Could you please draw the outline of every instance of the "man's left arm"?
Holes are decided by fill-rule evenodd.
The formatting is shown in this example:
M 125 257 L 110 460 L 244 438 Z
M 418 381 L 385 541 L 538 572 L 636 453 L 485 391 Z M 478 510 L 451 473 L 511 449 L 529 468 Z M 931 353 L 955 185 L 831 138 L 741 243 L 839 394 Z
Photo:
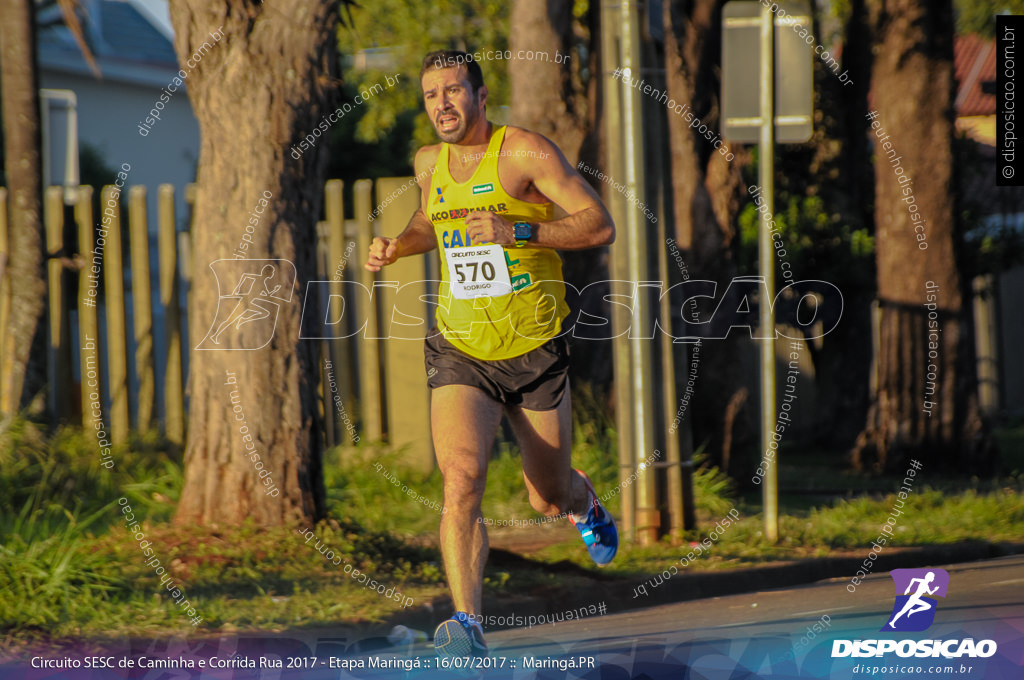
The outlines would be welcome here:
M 596 191 L 584 180 L 554 144 L 541 135 L 532 133 L 529 147 L 513 157 L 537 190 L 567 213 L 567 217 L 547 222 L 533 222 L 530 245 L 563 250 L 578 250 L 611 244 L 615 238 L 614 223 Z M 492 242 L 507 245 L 515 244 L 511 222 L 493 213 L 473 213 L 465 222 L 474 243 Z

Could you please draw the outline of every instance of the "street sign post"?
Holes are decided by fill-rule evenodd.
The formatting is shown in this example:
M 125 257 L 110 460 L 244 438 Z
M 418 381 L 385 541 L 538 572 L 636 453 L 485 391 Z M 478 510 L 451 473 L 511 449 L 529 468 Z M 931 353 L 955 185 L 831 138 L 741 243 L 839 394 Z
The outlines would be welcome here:
M 806 142 L 812 134 L 812 49 L 793 27 L 810 26 L 809 6 L 803 2 L 774 3 L 768 8 L 759 2 L 728 2 L 723 9 L 723 76 L 722 81 L 723 137 L 736 141 L 759 144 L 759 179 L 764 208 L 759 236 L 759 270 L 769 296 L 759 306 L 762 341 L 761 350 L 761 452 L 766 457 L 776 426 L 775 344 L 774 337 L 775 320 L 771 302 L 775 296 L 773 239 L 769 225 L 774 214 L 774 142 Z M 774 459 L 763 461 L 764 474 L 762 484 L 766 538 L 772 541 L 778 540 L 778 453 Z
M 776 14 L 756 1 L 736 1 L 725 4 L 723 11 L 722 95 L 723 117 L 723 137 L 737 142 L 760 143 L 762 119 L 761 110 L 762 82 L 770 82 L 774 91 L 773 103 L 776 141 L 780 143 L 801 143 L 809 140 L 812 132 L 813 98 L 813 49 L 801 36 L 801 28 L 811 28 L 810 8 L 806 2 L 771 3 L 779 8 Z M 763 81 L 760 75 L 765 58 L 763 25 L 765 20 L 762 14 L 774 19 L 773 49 L 768 53 L 775 64 L 773 81 Z

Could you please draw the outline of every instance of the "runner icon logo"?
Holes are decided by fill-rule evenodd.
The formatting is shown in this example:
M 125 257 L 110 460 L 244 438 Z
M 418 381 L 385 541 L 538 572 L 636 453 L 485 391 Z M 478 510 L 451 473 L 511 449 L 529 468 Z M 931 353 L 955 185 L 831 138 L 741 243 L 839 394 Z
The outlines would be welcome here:
M 917 632 L 927 630 L 934 621 L 938 601 L 930 596 L 945 597 L 949 581 L 949 574 L 945 570 L 936 568 L 924 569 L 900 569 L 889 571 L 894 582 L 896 594 L 894 605 L 888 621 L 881 631 Z
M 255 350 L 266 346 L 273 337 L 282 304 L 291 302 L 296 279 L 296 268 L 290 261 L 278 259 L 221 259 L 209 264 L 217 281 L 219 299 L 217 310 L 209 330 L 203 340 L 196 346 L 196 350 Z

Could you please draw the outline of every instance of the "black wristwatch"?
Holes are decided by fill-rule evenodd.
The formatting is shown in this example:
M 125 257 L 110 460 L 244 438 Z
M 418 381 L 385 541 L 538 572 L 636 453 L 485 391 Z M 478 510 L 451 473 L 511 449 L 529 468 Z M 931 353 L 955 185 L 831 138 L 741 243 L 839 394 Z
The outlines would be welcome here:
M 527 222 L 516 222 L 513 226 L 515 243 L 516 247 L 524 247 L 531 238 L 533 234 L 532 225 Z

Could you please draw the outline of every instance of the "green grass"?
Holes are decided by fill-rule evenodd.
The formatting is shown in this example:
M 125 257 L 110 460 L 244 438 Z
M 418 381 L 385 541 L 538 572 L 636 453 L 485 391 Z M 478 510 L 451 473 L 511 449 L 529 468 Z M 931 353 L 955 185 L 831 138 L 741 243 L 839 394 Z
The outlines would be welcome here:
M 41 425 L 25 418 L 12 420 L 0 433 L 0 537 L 11 531 L 10 521 L 24 513 L 27 505 L 30 515 L 44 514 L 57 524 L 66 521 L 65 511 L 72 511 L 76 515 L 96 515 L 90 526 L 100 531 L 116 519 L 112 513 L 96 513 L 121 497 L 127 497 L 134 507 L 144 507 L 153 520 L 165 520 L 171 518 L 183 479 L 180 452 L 154 432 L 132 436 L 128 443 L 112 448 L 113 469 L 103 467 L 95 436 L 81 428 L 61 427 L 51 434 Z
M 316 536 L 344 559 L 340 566 L 333 565 L 293 529 L 246 526 L 220 529 L 178 528 L 161 524 L 143 528 L 159 559 L 203 619 L 197 631 L 284 630 L 295 627 L 379 621 L 400 605 L 368 590 L 344 571 L 345 562 L 389 587 L 393 587 L 418 604 L 440 592 L 443 579 L 437 553 L 431 549 L 406 545 L 390 536 L 366 531 L 354 523 L 324 522 L 316 528 Z M 25 545 L 17 541 L 3 548 L 5 568 L 0 571 L 0 629 L 13 640 L 104 638 L 129 633 L 144 636 L 188 633 L 193 628 L 179 606 L 172 600 L 133 538 L 120 527 L 101 537 L 89 536 L 70 523 L 64 532 L 48 540 Z
M 139 437 L 114 451 L 115 469 L 102 469 L 94 439 L 80 430 L 64 428 L 51 433 L 26 420 L 15 420 L 0 436 L 0 640 L 0 650 L 30 643 L 104 639 L 125 635 L 212 634 L 248 630 L 281 631 L 299 627 L 381 622 L 401 608 L 365 588 L 327 561 L 293 529 L 255 527 L 177 527 L 169 524 L 182 483 L 180 454 L 154 434 Z M 655 573 L 687 553 L 730 508 L 737 507 L 742 517 L 686 569 L 723 569 L 843 552 L 859 555 L 876 538 L 894 503 L 894 480 L 853 475 L 823 464 L 798 477 L 791 457 L 779 472 L 800 490 L 826 489 L 854 478 L 863 481 L 864 496 L 808 502 L 808 496 L 782 497 L 781 540 L 775 545 L 764 539 L 759 501 L 737 498 L 732 481 L 712 466 L 700 465 L 694 475 L 700 529 L 674 542 L 667 540 L 645 547 L 624 544 L 612 568 L 601 571 L 606 575 L 635 578 Z M 440 557 L 434 547 L 440 515 L 403 491 L 402 485 L 441 505 L 441 475 L 416 473 L 402 467 L 402 453 L 377 446 L 330 450 L 324 464 L 330 520 L 316 527 L 316 535 L 349 564 L 421 603 L 447 592 Z M 890 547 L 978 540 L 1019 542 L 1024 534 L 1024 477 L 997 482 L 974 480 L 920 480 L 908 498 Z M 488 518 L 538 518 L 527 501 L 515 446 L 499 440 L 489 471 L 484 513 Z M 615 434 L 606 418 L 591 416 L 576 421 L 573 464 L 588 470 L 601 494 L 619 484 Z M 489 565 L 484 590 L 491 595 L 517 595 L 580 585 L 586 576 L 532 566 L 513 569 Z M 127 496 L 158 556 L 204 620 L 196 631 L 170 598 L 121 521 L 116 499 Z M 585 569 L 593 569 L 576 535 L 563 525 L 543 527 L 532 535 L 565 539 L 530 556 L 548 564 L 567 559 Z M 1012 447 L 1024 434 L 1018 425 L 1001 434 Z M 621 493 L 608 503 L 618 514 Z M 580 412 L 597 412 L 585 403 Z M 399 480 L 397 487 L 383 472 Z
M 840 499 L 829 505 L 798 513 L 780 515 L 779 542 L 773 543 L 765 538 L 761 510 L 739 504 L 740 520 L 725 529 L 710 550 L 698 555 L 687 568 L 699 570 L 742 567 L 772 561 L 820 557 L 846 552 L 860 554 L 881 535 L 881 527 L 894 511 L 895 494 L 880 498 Z M 1024 536 L 1024 486 L 993 488 L 987 494 L 973 490 L 950 494 L 925 487 L 910 493 L 895 519 L 895 529 L 885 548 L 947 544 L 969 541 L 1020 542 Z M 691 544 L 702 541 L 714 527 L 713 520 L 687 534 L 682 545 L 666 539 L 654 545 L 621 550 L 609 573 L 627 576 L 660 571 L 666 562 L 680 559 L 692 550 Z M 548 547 L 534 557 L 551 562 L 566 560 L 588 567 L 587 558 L 569 544 Z
M 61 428 L 49 434 L 42 425 L 16 418 L 0 435 L 0 640 L 0 650 L 27 643 L 125 635 L 159 635 L 241 630 L 283 630 L 299 626 L 381 621 L 401 606 L 370 591 L 343 571 L 346 563 L 420 603 L 443 592 L 443 577 L 437 550 L 408 544 L 386 532 L 366 529 L 341 510 L 316 528 L 316 536 L 345 561 L 335 567 L 292 529 L 245 526 L 234 528 L 185 528 L 168 525 L 183 481 L 180 455 L 156 434 L 137 437 L 114 451 L 114 469 L 103 468 L 95 440 L 81 429 Z M 165 590 L 134 539 L 124 528 L 117 499 L 125 496 L 137 514 L 146 518 L 142 527 L 157 556 L 204 620 L 196 631 Z
M 443 479 L 438 470 L 425 474 L 403 466 L 403 451 L 368 444 L 358 447 L 333 448 L 325 455 L 325 480 L 330 516 L 351 516 L 365 525 L 407 536 L 437 534 L 443 497 Z M 592 413 L 585 419 L 577 418 L 574 425 L 573 466 L 588 472 L 599 494 L 607 497 L 606 505 L 613 514 L 620 515 L 622 493 L 609 494 L 619 484 L 616 435 L 609 421 Z M 499 437 L 487 473 L 487 481 L 482 510 L 485 518 L 496 520 L 540 520 L 544 518 L 529 505 L 517 444 Z M 699 451 L 695 456 L 697 467 L 694 472 L 695 501 L 699 515 L 704 518 L 727 512 L 732 506 L 733 485 L 731 480 L 716 468 L 704 464 L 704 458 Z

